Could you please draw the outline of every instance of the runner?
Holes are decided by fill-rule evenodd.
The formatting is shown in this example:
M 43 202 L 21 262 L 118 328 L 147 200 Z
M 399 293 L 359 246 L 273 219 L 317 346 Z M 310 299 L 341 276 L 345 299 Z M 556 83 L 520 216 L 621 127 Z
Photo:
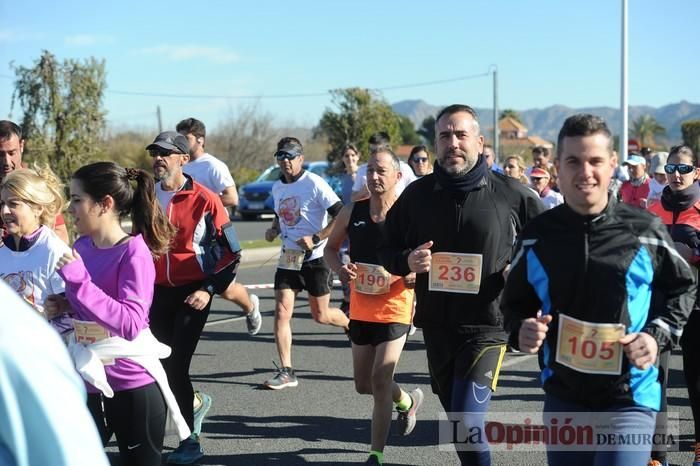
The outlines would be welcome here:
M 564 202 L 562 195 L 550 187 L 550 181 L 551 177 L 549 171 L 543 168 L 535 167 L 530 172 L 531 188 L 538 194 L 546 209 L 550 209 Z
M 218 194 L 224 207 L 229 207 L 234 211 L 238 203 L 238 195 L 234 181 L 226 164 L 212 155 L 205 152 L 206 130 L 204 123 L 192 117 L 179 122 L 176 127 L 177 132 L 186 137 L 189 145 L 189 160 L 183 168 L 183 172 L 211 191 Z M 245 312 L 247 329 L 250 335 L 256 335 L 260 330 L 262 323 L 262 318 L 259 309 L 259 299 L 257 295 L 248 293 L 244 286 L 236 282 L 235 277 L 233 281 L 220 296 L 239 306 Z M 209 395 L 200 391 L 195 391 L 194 400 L 195 434 L 199 435 L 201 431 L 197 430 L 201 425 L 212 404 L 212 400 Z
M 650 205 L 649 211 L 660 217 L 666 226 L 678 252 L 690 263 L 696 273 L 700 263 L 700 188 L 697 182 L 700 175 L 697 157 L 689 146 L 680 145 L 672 148 L 668 156 L 667 163 L 660 167 L 665 171 L 668 184 L 659 201 Z M 695 450 L 694 466 L 700 466 L 700 369 L 696 359 L 700 351 L 700 317 L 699 304 L 697 299 L 680 341 L 683 352 L 683 368 L 689 395 L 689 399 L 694 418 Z M 666 390 L 668 379 L 668 364 L 671 351 L 670 347 L 659 354 L 659 373 L 662 386 L 661 412 L 667 412 Z M 666 456 L 665 448 L 652 451 L 652 466 L 660 466 L 665 464 Z
M 358 169 L 358 164 L 360 157 L 360 152 L 354 144 L 347 144 L 342 151 L 342 160 L 344 171 L 341 176 L 342 194 L 341 202 L 345 205 L 351 203 L 352 193 L 352 189 Z M 348 283 L 342 283 L 343 299 L 340 308 L 346 315 L 349 315 L 350 297 L 350 289 Z M 340 250 L 340 257 L 341 261 L 349 261 L 349 257 L 347 252 L 348 244 L 346 240 Z
M 385 238 L 380 247 L 380 257 L 384 266 L 390 273 L 401 276 L 416 272 L 416 309 L 414 324 L 423 330 L 433 391 L 438 395 L 445 411 L 458 414 L 465 427 L 483 426 L 483 414 L 488 408 L 492 391 L 496 388 L 500 366 L 506 350 L 506 337 L 498 304 L 498 297 L 503 285 L 503 276 L 513 247 L 516 231 L 544 208 L 534 192 L 512 179 L 489 170 L 482 154 L 483 140 L 475 110 L 465 105 L 452 105 L 441 110 L 436 119 L 436 161 L 433 172 L 409 185 L 387 214 L 385 225 Z M 471 451 L 457 449 L 462 465 L 490 465 L 488 445 L 484 442 Z
M 186 137 L 176 132 L 161 132 L 146 148 L 153 159 L 153 170 L 159 181 L 155 187 L 156 195 L 168 218 L 177 231 L 168 253 L 156 260 L 155 292 L 150 313 L 151 327 L 156 338 L 172 348 L 172 354 L 163 364 L 178 404 L 193 435 L 181 442 L 177 449 L 169 455 L 167 461 L 173 464 L 192 464 L 204 455 L 199 440 L 203 416 L 194 417 L 194 393 L 189 372 L 191 361 L 209 314 L 213 295 L 224 291 L 235 278 L 240 259 L 240 248 L 233 226 L 229 221 L 227 213 L 218 196 L 195 181 L 183 172 L 183 166 L 187 163 L 189 148 Z
M 22 168 L 26 168 L 22 162 L 22 157 L 24 149 L 24 140 L 22 137 L 22 129 L 16 124 L 8 120 L 0 120 L 0 181 L 8 174 L 15 170 Z M 68 235 L 63 215 L 58 211 L 55 220 L 46 223 L 46 225 L 53 229 L 60 239 L 68 244 Z M 3 227 L 1 219 L 0 221 L 0 230 Z
M 661 397 L 656 362 L 657 352 L 677 342 L 695 300 L 695 274 L 672 246 L 671 239 L 659 220 L 641 209 L 617 201 L 607 193 L 615 166 L 611 132 L 601 118 L 586 113 L 567 118 L 558 136 L 557 153 L 560 187 L 566 201 L 530 222 L 521 234 L 502 299 L 502 307 L 507 318 L 514 323 L 522 323 L 518 336 L 520 351 L 539 354 L 545 398 L 545 422 L 556 412 L 576 413 L 605 412 L 616 433 L 633 432 L 651 437 Z M 598 465 L 621 466 L 646 464 L 652 445 L 582 450 L 574 446 L 571 451 L 552 448 L 550 443 L 547 454 L 549 464 L 555 466 Z M 663 295 L 663 306 L 650 305 L 652 290 Z
M 53 328 L 61 334 L 67 343 L 67 337 L 73 328 L 71 319 L 66 315 L 55 315 L 45 312 L 44 304 L 48 296 L 64 293 L 64 282 L 58 274 L 56 265 L 61 256 L 71 250 L 47 224 L 53 223 L 58 213 L 64 208 L 65 202 L 60 181 L 48 167 L 40 169 L 35 170 L 25 169 L 12 171 L 4 177 L 0 183 L 0 193 L 1 219 L 5 226 L 5 233 L 0 244 L 0 277 L 36 310 L 49 320 Z
M 298 385 L 291 359 L 292 333 L 290 324 L 293 313 L 296 295 L 305 288 L 308 292 L 311 315 L 316 322 L 348 329 L 348 317 L 339 309 L 330 307 L 329 269 L 323 258 L 323 250 L 334 219 L 342 207 L 342 203 L 327 183 L 320 177 L 303 169 L 303 146 L 297 138 L 285 137 L 278 142 L 275 156 L 283 176 L 273 185 L 272 192 L 276 216 L 265 235 L 268 241 L 272 241 L 280 234 L 283 241 L 281 255 L 274 282 L 275 296 L 275 339 L 281 365 L 273 377 L 263 383 L 266 388 L 277 390 Z
M 58 263 L 59 272 L 66 284 L 66 297 L 74 319 L 75 333 L 70 348 L 76 367 L 88 384 L 88 406 L 106 444 L 112 431 L 116 436 L 122 463 L 132 465 L 160 465 L 167 412 L 184 424 L 160 363 L 155 355 L 161 348 L 149 330 L 149 308 L 152 301 L 155 272 L 153 257 L 166 253 L 173 230 L 155 201 L 152 177 L 142 170 L 126 170 L 111 162 L 98 162 L 82 167 L 74 173 L 70 187 L 70 212 L 81 237 L 76 241 L 73 251 L 63 255 Z M 132 215 L 134 236 L 127 234 L 121 227 L 121 216 Z M 117 349 L 109 354 L 100 352 L 101 344 Z M 181 439 L 190 434 L 185 426 L 179 432 Z M 58 307 L 65 309 L 67 304 L 54 297 Z M 136 189 L 131 186 L 131 181 L 136 181 Z M 101 361 L 97 368 L 92 361 Z
M 416 413 L 423 401 L 423 392 L 417 388 L 409 394 L 402 390 L 394 380 L 394 372 L 408 333 L 414 296 L 415 274 L 399 277 L 388 274 L 380 264 L 375 246 L 380 226 L 387 212 L 396 199 L 395 186 L 401 176 L 399 160 L 388 147 L 373 153 L 368 161 L 367 176 L 370 198 L 344 206 L 334 224 L 324 254 L 325 259 L 344 283 L 349 283 L 351 287 L 350 324 L 355 386 L 359 394 L 373 394 L 372 437 L 369 464 L 383 464 L 383 454 L 390 426 L 393 400 L 399 413 L 397 420 L 399 433 L 406 436 L 413 431 L 416 421 Z M 346 239 L 350 240 L 350 263 L 343 264 L 338 258 L 338 252 Z

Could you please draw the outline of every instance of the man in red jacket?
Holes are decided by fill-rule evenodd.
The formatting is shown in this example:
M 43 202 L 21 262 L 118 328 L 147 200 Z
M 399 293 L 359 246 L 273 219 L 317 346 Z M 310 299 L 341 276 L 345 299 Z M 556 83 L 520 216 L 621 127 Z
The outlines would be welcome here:
M 161 132 L 147 148 L 153 160 L 154 175 L 159 181 L 156 185 L 156 195 L 167 216 L 177 230 L 171 249 L 156 261 L 156 279 L 154 297 L 150 315 L 150 328 L 158 340 L 172 348 L 172 354 L 162 362 L 183 416 L 194 433 L 169 455 L 168 464 L 192 464 L 203 456 L 198 434 L 202 425 L 196 425 L 193 409 L 194 393 L 189 374 L 190 363 L 209 313 L 213 295 L 224 291 L 234 279 L 240 259 L 240 248 L 226 211 L 218 195 L 205 188 L 183 172 L 182 168 L 189 158 L 189 147 L 186 137 L 174 131 Z
M 647 208 L 647 200 L 650 189 L 650 181 L 646 171 L 646 159 L 639 155 L 630 155 L 624 163 L 628 168 L 630 179 L 622 184 L 619 194 L 622 201 L 627 204 L 643 208 Z

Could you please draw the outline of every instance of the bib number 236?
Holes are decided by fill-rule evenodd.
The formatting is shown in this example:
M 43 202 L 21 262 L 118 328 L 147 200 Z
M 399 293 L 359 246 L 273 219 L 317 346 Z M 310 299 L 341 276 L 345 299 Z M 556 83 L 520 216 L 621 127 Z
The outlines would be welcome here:
M 481 280 L 482 260 L 482 254 L 470 254 L 442 252 L 432 254 L 431 259 L 431 266 L 429 274 L 429 290 L 454 293 L 478 294 Z

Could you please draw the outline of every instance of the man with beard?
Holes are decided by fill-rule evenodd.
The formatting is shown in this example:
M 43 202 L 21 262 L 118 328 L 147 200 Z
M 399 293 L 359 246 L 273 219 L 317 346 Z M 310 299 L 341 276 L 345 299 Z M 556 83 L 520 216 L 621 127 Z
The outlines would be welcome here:
M 162 361 L 171 387 L 183 416 L 193 434 L 182 442 L 168 457 L 168 464 L 192 464 L 204 455 L 199 441 L 200 421 L 194 417 L 194 393 L 189 373 L 190 364 L 209 313 L 213 295 L 222 293 L 235 278 L 240 259 L 240 248 L 226 211 L 218 195 L 205 188 L 182 171 L 189 158 L 189 146 L 186 137 L 174 131 L 166 131 L 158 135 L 152 144 L 146 147 L 153 160 L 154 175 L 159 181 L 156 185 L 156 195 L 169 220 L 176 228 L 177 232 L 168 252 L 156 260 L 156 273 L 154 297 L 149 316 L 152 333 L 161 342 L 171 347 L 171 355 Z
M 423 329 L 433 390 L 448 413 L 458 413 L 457 418 L 467 429 L 484 427 L 484 418 L 506 349 L 507 340 L 499 305 L 499 296 L 517 232 L 525 223 L 543 210 L 542 204 L 532 191 L 514 180 L 490 171 L 482 154 L 484 142 L 475 111 L 470 106 L 455 104 L 441 110 L 436 119 L 436 163 L 434 172 L 410 184 L 387 214 L 380 254 L 384 267 L 392 274 L 403 276 L 415 271 L 417 306 L 413 324 Z M 490 452 L 486 443 L 477 443 L 464 450 L 464 446 L 458 444 L 457 449 L 462 464 L 485 466 L 490 464 Z

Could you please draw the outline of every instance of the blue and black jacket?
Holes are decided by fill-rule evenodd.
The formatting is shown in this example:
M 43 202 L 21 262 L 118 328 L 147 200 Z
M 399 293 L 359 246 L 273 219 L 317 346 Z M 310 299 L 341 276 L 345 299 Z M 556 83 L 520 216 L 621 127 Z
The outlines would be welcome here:
M 520 236 L 501 302 L 507 324 L 516 330 L 523 319 L 536 316 L 538 310 L 553 316 L 546 339 L 539 353 L 542 385 L 545 391 L 561 399 L 592 408 L 603 408 L 613 405 L 642 406 L 659 410 L 661 391 L 656 366 L 641 370 L 632 366 L 624 355 L 621 375 L 606 375 L 582 373 L 555 361 L 559 312 L 577 319 L 595 323 L 623 323 L 627 333 L 646 332 L 656 339 L 661 350 L 677 342 L 695 302 L 695 275 L 688 264 L 676 251 L 665 227 L 658 218 L 636 207 L 629 206 L 611 199 L 605 210 L 597 216 L 582 216 L 564 204 L 542 214 L 527 225 Z M 652 306 L 652 289 L 660 291 L 664 298 L 660 305 Z

